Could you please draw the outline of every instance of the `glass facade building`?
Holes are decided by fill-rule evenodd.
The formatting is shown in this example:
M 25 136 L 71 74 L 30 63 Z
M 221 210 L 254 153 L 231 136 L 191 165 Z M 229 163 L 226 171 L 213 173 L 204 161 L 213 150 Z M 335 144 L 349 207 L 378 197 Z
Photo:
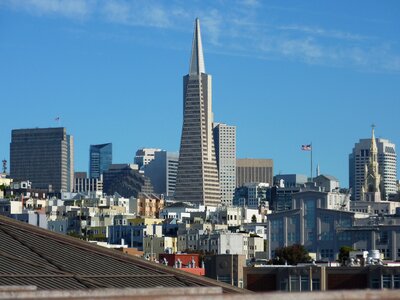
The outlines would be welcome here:
M 91 145 L 90 148 L 90 155 L 89 178 L 100 178 L 101 174 L 108 169 L 112 162 L 112 143 L 105 143 L 107 144 Z

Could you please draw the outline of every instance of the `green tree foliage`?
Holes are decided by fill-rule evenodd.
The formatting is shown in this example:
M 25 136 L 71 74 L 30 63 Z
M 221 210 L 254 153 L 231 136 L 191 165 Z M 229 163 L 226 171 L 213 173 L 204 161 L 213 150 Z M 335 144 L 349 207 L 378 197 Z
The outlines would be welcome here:
M 345 264 L 346 261 L 349 257 L 349 252 L 355 250 L 352 247 L 348 246 L 342 246 L 339 251 L 338 259 L 341 264 Z
M 255 215 L 253 215 L 251 219 L 252 224 L 253 223 L 256 223 L 257 221 L 257 219 Z
M 289 246 L 275 249 L 275 256 L 273 260 L 273 264 L 277 265 L 286 263 L 291 265 L 295 265 L 299 263 L 305 263 L 310 261 L 311 259 L 308 252 L 303 245 L 297 244 L 296 244 Z

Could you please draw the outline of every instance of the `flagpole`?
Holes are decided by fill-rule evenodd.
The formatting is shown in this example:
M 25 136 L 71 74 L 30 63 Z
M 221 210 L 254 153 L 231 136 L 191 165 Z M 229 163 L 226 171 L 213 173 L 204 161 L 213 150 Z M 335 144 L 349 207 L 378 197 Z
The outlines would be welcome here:
M 311 156 L 310 154 L 311 160 L 310 158 L 311 162 L 310 160 L 311 169 L 310 167 L 311 173 L 311 180 L 310 180 L 312 183 L 313 179 L 313 149 L 312 142 L 310 143 L 311 147 Z

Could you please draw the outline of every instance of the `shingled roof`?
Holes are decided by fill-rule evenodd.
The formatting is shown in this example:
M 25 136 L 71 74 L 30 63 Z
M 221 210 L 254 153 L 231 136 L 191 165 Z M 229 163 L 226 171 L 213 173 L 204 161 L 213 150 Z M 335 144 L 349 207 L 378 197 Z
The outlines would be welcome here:
M 118 251 L 101 247 L 76 238 L 59 234 L 5 217 L 0 215 L 0 286 L 18 285 L 35 286 L 40 290 L 50 290 L 54 289 L 63 290 L 79 289 L 112 288 L 199 287 L 221 287 L 224 292 L 231 293 L 237 293 L 250 292 L 210 279 L 195 275 L 128 255 Z

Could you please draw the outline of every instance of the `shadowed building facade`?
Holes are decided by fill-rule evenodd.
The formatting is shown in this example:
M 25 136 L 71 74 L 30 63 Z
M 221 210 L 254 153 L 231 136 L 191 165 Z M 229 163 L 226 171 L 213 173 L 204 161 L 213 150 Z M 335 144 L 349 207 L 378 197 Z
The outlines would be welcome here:
M 73 136 L 66 134 L 66 128 L 46 128 L 20 129 L 12 130 L 12 139 L 10 145 L 10 176 L 15 179 L 32 181 L 32 188 L 48 189 L 51 192 L 72 192 L 74 183 L 73 179 L 74 173 L 74 155 Z
M 192 49 L 189 74 L 184 77 L 184 85 L 183 122 L 181 140 L 179 161 L 176 184 L 175 197 L 176 201 L 186 201 L 204 205 L 215 206 L 221 203 L 221 198 L 213 135 L 213 127 L 212 98 L 211 87 L 212 81 L 211 76 L 205 73 L 205 69 L 202 46 L 200 31 L 200 22 L 196 18 Z

